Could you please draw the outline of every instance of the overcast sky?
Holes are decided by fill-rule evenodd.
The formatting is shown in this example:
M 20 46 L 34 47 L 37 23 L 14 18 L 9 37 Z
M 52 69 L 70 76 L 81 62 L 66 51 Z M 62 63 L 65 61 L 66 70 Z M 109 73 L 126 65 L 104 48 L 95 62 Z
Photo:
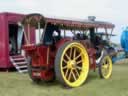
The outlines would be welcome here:
M 25 14 L 32 13 L 40 13 L 44 15 L 45 16 L 57 17 L 61 17 L 87 19 L 87 16 L 92 16 L 92 15 L 97 17 L 97 20 L 102 20 L 111 22 L 115 24 L 115 29 L 113 33 L 118 35 L 116 37 L 112 39 L 115 42 L 120 42 L 120 35 L 122 31 L 123 27 L 126 27 L 124 26 L 128 25 L 128 11 L 127 13 L 128 7 L 128 0 L 0 0 L 0 12 L 8 12 L 25 13 Z

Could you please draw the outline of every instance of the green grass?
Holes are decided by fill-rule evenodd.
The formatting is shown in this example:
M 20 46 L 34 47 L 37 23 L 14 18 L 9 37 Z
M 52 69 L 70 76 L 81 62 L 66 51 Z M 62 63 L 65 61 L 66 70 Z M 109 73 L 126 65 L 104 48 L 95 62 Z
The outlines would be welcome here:
M 111 78 L 107 80 L 100 79 L 98 75 L 98 72 L 90 72 L 87 80 L 84 85 L 81 86 L 81 87 L 69 89 L 64 88 L 60 83 L 56 81 L 52 83 L 43 83 L 39 85 L 36 84 L 32 82 L 29 78 L 27 74 L 20 74 L 15 72 L 5 73 L 7 72 L 2 73 L 1 71 L 0 76 L 0 96 L 128 96 L 128 64 L 124 63 L 126 64 L 114 64 L 113 67 L 113 73 Z

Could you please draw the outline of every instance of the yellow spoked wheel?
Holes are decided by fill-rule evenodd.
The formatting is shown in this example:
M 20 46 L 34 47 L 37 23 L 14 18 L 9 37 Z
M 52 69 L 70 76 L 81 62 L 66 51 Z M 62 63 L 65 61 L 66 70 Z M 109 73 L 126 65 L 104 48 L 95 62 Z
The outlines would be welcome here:
M 65 85 L 69 87 L 77 87 L 84 83 L 84 82 L 86 79 L 88 75 L 89 67 L 89 59 L 88 54 L 83 45 L 77 42 L 73 41 L 72 42 L 68 42 L 64 44 L 64 45 L 60 47 L 57 53 L 55 60 L 55 70 L 56 76 L 59 81 Z
M 99 67 L 99 71 L 100 77 L 106 79 L 110 78 L 110 77 L 112 73 L 112 61 L 109 55 L 105 55 L 102 59 Z

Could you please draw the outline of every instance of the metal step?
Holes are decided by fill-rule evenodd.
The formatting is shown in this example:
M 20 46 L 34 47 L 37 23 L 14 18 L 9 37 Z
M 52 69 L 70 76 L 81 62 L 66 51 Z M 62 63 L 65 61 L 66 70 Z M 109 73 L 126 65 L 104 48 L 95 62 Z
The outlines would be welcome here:
M 15 55 L 17 56 L 10 56 L 10 60 L 11 62 L 17 70 L 19 73 L 24 73 L 28 72 L 27 64 L 27 60 L 25 59 L 26 58 L 20 55 Z
M 19 58 L 24 56 L 21 55 L 15 55 L 10 57 L 14 58 Z
M 25 62 L 16 62 L 13 64 L 18 65 L 22 65 L 27 64 L 26 60 Z
M 20 69 L 23 68 L 27 68 L 27 65 L 23 65 L 25 66 L 18 66 L 16 67 Z
M 19 70 L 19 73 L 27 73 L 28 72 L 27 68 L 26 70 Z
M 17 61 L 21 60 L 25 60 L 25 58 L 14 58 L 13 60 Z

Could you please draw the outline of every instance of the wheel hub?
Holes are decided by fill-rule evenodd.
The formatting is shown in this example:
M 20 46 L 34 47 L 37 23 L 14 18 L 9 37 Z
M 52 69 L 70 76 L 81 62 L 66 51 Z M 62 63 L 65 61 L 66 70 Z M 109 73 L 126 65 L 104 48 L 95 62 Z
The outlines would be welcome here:
M 75 67 L 76 61 L 75 60 L 71 60 L 67 62 L 67 68 L 72 69 L 76 68 Z

